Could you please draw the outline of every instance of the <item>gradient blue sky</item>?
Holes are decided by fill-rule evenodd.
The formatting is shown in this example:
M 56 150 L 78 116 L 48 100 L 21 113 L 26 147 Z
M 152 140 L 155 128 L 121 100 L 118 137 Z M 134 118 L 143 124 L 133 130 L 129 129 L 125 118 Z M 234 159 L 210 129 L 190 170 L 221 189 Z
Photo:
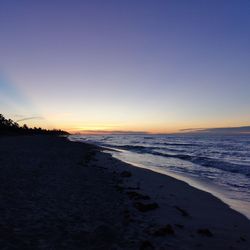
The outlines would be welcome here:
M 250 1 L 238 0 L 171 0 L 132 0 L 98 0 L 40 0 L 0 0 L 0 113 L 17 120 L 21 118 L 40 118 L 23 121 L 33 126 L 38 125 L 66 129 L 70 131 L 83 130 L 124 130 L 162 132 L 171 132 L 191 127 L 212 127 L 250 125 Z

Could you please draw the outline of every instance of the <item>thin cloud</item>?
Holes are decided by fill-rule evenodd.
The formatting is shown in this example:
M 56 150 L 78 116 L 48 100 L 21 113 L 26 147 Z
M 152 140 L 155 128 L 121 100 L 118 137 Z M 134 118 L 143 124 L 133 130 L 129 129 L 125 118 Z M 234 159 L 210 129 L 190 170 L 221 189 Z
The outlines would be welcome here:
M 119 135 L 120 133 L 120 135 L 125 134 L 148 134 L 148 132 L 144 131 L 121 131 L 123 130 L 119 131 L 115 130 L 114 131 L 100 130 L 79 130 L 75 131 L 76 133 L 77 134 L 115 134 Z
M 187 133 L 211 133 L 231 134 L 246 133 L 250 133 L 250 126 L 243 126 L 241 127 L 231 127 L 213 128 L 200 128 L 194 129 L 196 128 L 184 129 L 180 130 L 180 132 Z
M 196 131 L 204 130 L 204 128 L 188 128 L 186 129 L 180 129 L 179 131 L 183 132 Z
M 40 120 L 45 119 L 43 117 L 39 116 L 34 116 L 32 117 L 28 117 L 17 120 L 15 121 L 18 122 L 29 120 Z

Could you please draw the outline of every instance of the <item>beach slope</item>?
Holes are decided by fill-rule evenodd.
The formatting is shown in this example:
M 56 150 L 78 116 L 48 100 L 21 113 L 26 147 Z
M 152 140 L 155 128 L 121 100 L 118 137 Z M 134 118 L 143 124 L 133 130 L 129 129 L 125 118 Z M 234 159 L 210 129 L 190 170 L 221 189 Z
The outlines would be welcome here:
M 242 215 L 233 210 L 210 194 L 193 188 L 185 183 L 169 177 L 123 163 L 115 159 L 95 146 L 81 143 L 71 142 L 64 138 L 45 136 L 6 136 L 0 138 L 0 249 L 250 249 L 250 222 Z

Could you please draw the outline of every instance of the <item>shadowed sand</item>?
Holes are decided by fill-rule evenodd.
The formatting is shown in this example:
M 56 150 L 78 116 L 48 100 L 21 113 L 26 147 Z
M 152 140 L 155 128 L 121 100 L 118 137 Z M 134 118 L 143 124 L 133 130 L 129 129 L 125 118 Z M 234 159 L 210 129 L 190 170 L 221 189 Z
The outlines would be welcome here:
M 132 166 L 118 161 L 94 146 L 86 144 L 70 142 L 63 138 L 40 136 L 21 136 L 17 137 L 0 137 L 0 249 L 250 249 L 250 221 L 240 214 L 232 210 L 218 199 L 207 193 L 196 189 L 176 179 Z

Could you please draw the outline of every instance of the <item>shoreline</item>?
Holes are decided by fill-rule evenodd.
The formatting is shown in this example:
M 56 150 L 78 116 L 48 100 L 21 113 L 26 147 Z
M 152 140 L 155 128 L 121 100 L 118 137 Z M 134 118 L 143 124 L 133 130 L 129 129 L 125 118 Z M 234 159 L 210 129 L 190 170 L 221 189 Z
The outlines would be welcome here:
M 38 136 L 21 136 L 19 137 L 0 137 L 0 181 L 1 185 L 0 208 L 2 216 L 0 227 L 5 233 L 0 234 L 0 247 L 7 249 L 19 248 L 29 246 L 34 249 L 170 249 L 250 249 L 250 221 L 209 193 L 197 189 L 177 179 L 133 166 L 116 159 L 99 147 L 81 142 L 72 142 L 65 138 Z
M 250 220 L 250 217 L 249 202 L 244 201 L 240 200 L 236 200 L 232 198 L 229 198 L 229 193 L 231 192 L 218 186 L 216 186 L 203 180 L 201 180 L 197 177 L 194 177 L 179 173 L 172 172 L 165 169 L 161 169 L 160 167 L 149 167 L 131 162 L 124 160 L 126 159 L 119 158 L 119 156 L 115 156 L 117 155 L 111 151 L 115 151 L 115 150 L 107 148 L 104 147 L 105 151 L 109 152 L 110 151 L 113 157 L 121 161 L 136 167 L 149 170 L 156 173 L 171 177 L 177 180 L 182 181 L 195 188 L 200 190 L 211 194 L 222 202 L 226 204 L 232 209 L 240 213 L 248 219 Z
M 212 155 L 203 155 L 203 157 L 208 164 L 207 166 L 199 163 L 195 164 L 192 160 L 181 160 L 173 155 L 172 158 L 167 152 L 164 158 L 164 154 L 158 155 L 154 151 L 155 145 L 157 145 L 158 141 L 157 137 L 152 137 L 150 142 L 144 141 L 144 137 L 135 137 L 136 146 L 130 143 L 134 140 L 130 137 L 119 137 L 114 136 L 106 137 L 99 136 L 95 137 L 87 136 L 73 136 L 75 135 L 67 137 L 72 141 L 89 142 L 106 149 L 114 157 L 126 163 L 142 168 L 151 170 L 155 172 L 170 176 L 183 181 L 196 188 L 210 193 L 228 205 L 233 209 L 239 212 L 250 219 L 250 196 L 248 184 L 249 180 L 246 169 L 241 173 L 241 166 L 237 169 L 232 170 L 226 161 L 224 167 L 223 162 L 216 158 L 213 158 Z M 187 140 L 184 140 L 183 143 L 193 143 L 196 145 L 192 138 Z M 183 156 L 188 156 L 189 148 L 183 150 Z M 198 148 L 195 150 L 205 153 L 204 150 Z M 215 166 L 210 163 L 214 160 Z M 164 151 L 164 147 L 158 146 Z M 231 152 L 228 152 L 228 156 L 230 156 Z M 194 154 L 199 158 L 199 157 L 195 152 Z M 200 147 L 203 148 L 202 142 Z M 170 138 L 170 142 L 174 142 Z M 232 143 L 230 139 L 230 145 Z M 227 167 L 229 171 L 226 171 Z
M 126 184 L 124 184 L 125 188 L 132 189 L 144 191 L 146 193 L 151 193 L 152 197 L 154 195 L 148 186 L 154 178 L 158 186 L 153 188 L 151 187 L 154 191 L 158 191 L 162 192 L 165 182 L 170 181 L 180 189 L 180 185 L 184 189 L 188 189 L 190 193 L 192 192 L 196 192 L 197 196 L 203 199 L 202 204 L 198 204 L 202 207 L 200 208 L 196 208 L 196 212 L 197 214 L 207 205 L 218 206 L 223 211 L 214 210 L 216 211 L 209 211 L 209 213 L 217 212 L 217 215 L 214 215 L 214 219 L 217 220 L 216 224 L 223 224 L 220 222 L 225 222 L 227 221 L 220 218 L 224 216 L 229 216 L 228 221 L 233 214 L 239 218 L 235 220 L 236 223 L 243 218 L 248 225 L 250 222 L 250 220 L 243 214 L 236 210 L 232 208 L 226 203 L 222 200 L 206 190 L 200 189 L 191 185 L 184 180 L 181 180 L 173 176 L 158 172 L 153 169 L 150 169 L 134 165 L 131 163 L 126 162 L 112 156 L 112 152 L 113 150 L 90 143 L 90 145 L 94 145 L 99 148 L 105 153 L 103 154 L 111 155 L 111 161 L 113 165 L 115 163 L 116 167 L 112 167 L 112 171 L 117 171 L 118 168 L 120 172 L 121 171 L 127 171 L 132 173 L 132 176 L 136 175 L 132 181 L 133 177 L 126 179 Z M 168 194 L 168 192 L 163 191 L 163 196 L 162 200 L 157 197 L 154 198 L 155 201 L 161 202 L 165 199 Z M 211 245 L 208 249 L 216 249 L 219 246 Z M 236 224 L 235 224 L 232 229 L 234 231 L 238 230 Z M 224 249 L 225 245 L 223 243 L 218 249 Z M 161 219 L 158 218 L 158 224 L 162 223 Z M 182 212 L 187 210 L 180 208 Z M 204 219 L 203 215 L 198 219 Z M 195 199 L 195 203 L 200 202 Z M 148 182 L 146 183 L 145 179 L 148 179 Z M 224 212 L 228 213 L 228 215 L 225 215 Z M 238 245 L 236 249 L 240 249 Z M 210 202 L 215 203 L 210 205 Z M 184 202 L 183 206 L 187 205 Z M 208 203 L 206 199 L 209 199 Z M 178 207 L 177 205 L 172 207 Z M 208 224 L 211 225 L 210 221 Z M 169 195 L 172 196 L 172 194 Z

